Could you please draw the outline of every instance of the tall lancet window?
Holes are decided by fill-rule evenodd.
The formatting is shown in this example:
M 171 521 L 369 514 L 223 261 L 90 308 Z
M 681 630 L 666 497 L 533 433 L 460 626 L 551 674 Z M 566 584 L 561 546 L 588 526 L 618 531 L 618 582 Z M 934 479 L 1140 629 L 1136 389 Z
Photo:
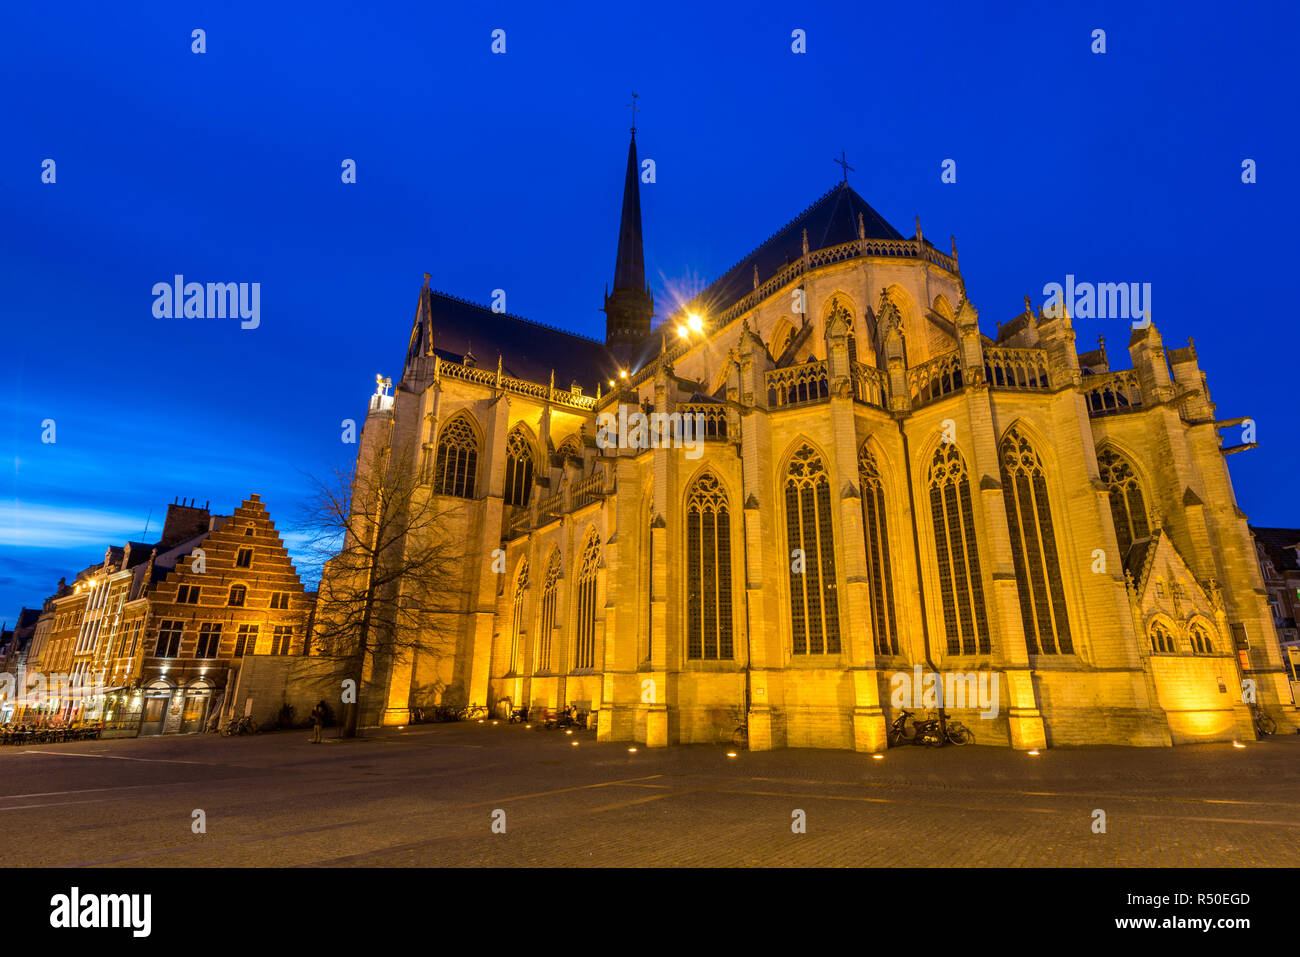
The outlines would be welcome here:
M 897 655 L 899 650 L 893 591 L 893 581 L 888 539 L 886 510 L 882 483 L 874 456 L 864 445 L 859 454 L 859 472 L 864 531 L 872 622 L 877 653 L 883 655 Z
M 1073 651 L 1051 514 L 1041 460 L 1028 441 L 1017 429 L 1012 428 L 1003 439 L 1001 450 L 1002 482 L 1027 647 L 1030 654 L 1069 653 Z
M 550 673 L 553 669 L 551 657 L 552 651 L 552 635 L 555 627 L 556 605 L 561 566 L 558 550 L 554 550 L 548 563 L 542 589 L 536 646 L 535 673 Z
M 506 505 L 522 507 L 527 506 L 531 492 L 534 466 L 532 451 L 528 440 L 520 428 L 516 428 L 507 438 L 504 499 Z
M 829 476 L 820 455 L 805 444 L 791 458 L 785 484 L 785 499 L 791 604 L 792 654 L 839 654 L 840 640 L 834 550 L 830 504 Z
M 1133 542 L 1150 536 L 1150 528 L 1143 493 L 1131 464 L 1112 449 L 1106 448 L 1099 451 L 1097 455 L 1100 479 L 1109 489 L 1110 505 L 1118 542 L 1121 559 L 1126 555 Z
M 521 563 L 516 579 L 512 602 L 512 619 L 510 637 L 510 655 L 509 674 L 520 674 L 523 668 L 521 639 L 524 629 L 524 613 L 526 592 L 528 585 L 528 562 L 526 558 Z
M 596 619 L 596 587 L 600 553 L 598 535 L 593 531 L 588 538 L 581 558 L 577 590 L 577 612 L 574 669 L 590 669 L 594 667 Z
M 687 657 L 691 659 L 730 659 L 734 658 L 733 635 L 730 518 L 727 498 L 716 476 L 706 472 L 691 486 L 686 505 L 686 577 Z
M 474 496 L 478 448 L 477 436 L 467 416 L 462 414 L 455 417 L 443 428 L 439 437 L 434 479 L 434 493 L 469 498 Z
M 991 649 L 968 474 L 964 460 L 954 443 L 940 443 L 932 462 L 929 481 L 931 507 L 948 655 L 987 653 Z

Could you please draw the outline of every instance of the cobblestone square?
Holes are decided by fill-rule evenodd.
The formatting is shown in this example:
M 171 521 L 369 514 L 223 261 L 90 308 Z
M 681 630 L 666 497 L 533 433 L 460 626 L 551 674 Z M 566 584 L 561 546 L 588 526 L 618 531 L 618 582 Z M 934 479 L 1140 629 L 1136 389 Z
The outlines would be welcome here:
M 10 866 L 1002 866 L 1293 866 L 1300 862 L 1300 737 L 1182 748 L 1045 750 L 1037 755 L 987 747 L 892 750 L 879 759 L 858 753 L 793 750 L 728 755 L 725 747 L 695 746 L 656 750 L 490 722 L 373 730 L 362 739 L 311 744 L 308 731 L 235 738 L 192 736 L 11 748 L 0 750 L 0 834 Z M 1105 811 L 1106 833 L 1093 833 L 1096 810 Z M 204 814 L 206 834 L 192 831 L 195 810 Z M 795 811 L 806 814 L 806 833 L 794 833 Z M 491 829 L 496 811 L 504 811 L 505 834 Z

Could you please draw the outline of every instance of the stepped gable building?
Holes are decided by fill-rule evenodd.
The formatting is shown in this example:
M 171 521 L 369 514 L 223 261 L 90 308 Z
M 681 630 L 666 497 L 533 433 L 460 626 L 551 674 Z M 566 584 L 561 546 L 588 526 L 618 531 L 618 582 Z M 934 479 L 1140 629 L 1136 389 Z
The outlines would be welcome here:
M 228 712 L 241 670 L 251 655 L 303 655 L 315 595 L 306 592 L 260 497 L 254 493 L 229 515 L 213 515 L 207 507 L 179 501 L 169 505 L 161 537 L 154 543 L 131 542 L 106 549 L 104 561 L 80 572 L 46 601 L 29 656 L 28 672 L 98 676 L 106 694 L 49 701 L 39 711 L 46 716 L 125 723 L 145 734 L 200 731 L 219 708 Z
M 423 493 L 461 503 L 458 522 L 440 533 L 467 543 L 475 557 L 452 587 L 459 605 L 441 649 L 372 663 L 384 706 L 371 719 L 404 724 L 410 708 L 446 701 L 552 708 L 573 703 L 596 714 L 600 739 L 661 744 L 724 741 L 744 722 L 751 747 L 883 748 L 894 713 L 893 680 L 916 669 L 955 673 L 995 693 L 986 719 L 971 700 L 946 702 L 983 743 L 1025 748 L 1100 743 L 1162 745 L 1253 736 L 1243 681 L 1282 726 L 1295 725 L 1295 712 L 1247 523 L 1235 500 L 1205 375 L 1193 346 L 1168 349 L 1155 325 L 1133 330 L 1123 364 L 1101 347 L 1079 354 L 1070 317 L 1029 307 L 987 335 L 966 293 L 957 254 L 896 230 L 845 182 L 833 188 L 655 329 L 644 274 L 635 141 L 631 144 L 603 344 L 433 292 L 425 275 L 399 386 L 373 396 L 359 450 L 359 470 L 398 469 L 419 477 Z M 704 424 L 700 447 L 602 447 L 599 424 L 621 411 L 684 415 Z

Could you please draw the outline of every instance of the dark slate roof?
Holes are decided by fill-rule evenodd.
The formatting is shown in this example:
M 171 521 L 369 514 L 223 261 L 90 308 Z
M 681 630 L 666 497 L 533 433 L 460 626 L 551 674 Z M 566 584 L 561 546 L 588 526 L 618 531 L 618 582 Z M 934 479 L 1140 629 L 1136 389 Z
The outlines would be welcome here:
M 846 183 L 839 183 L 714 282 L 701 294 L 700 301 L 708 314 L 716 315 L 753 291 L 753 273 L 756 265 L 761 281 L 766 281 L 785 265 L 802 258 L 803 232 L 806 228 L 810 252 L 858 239 L 858 214 L 861 213 L 866 237 L 872 239 L 901 239 L 905 238 Z
M 1252 533 L 1269 554 L 1279 571 L 1292 570 L 1300 570 L 1300 566 L 1294 546 L 1300 543 L 1300 529 L 1272 528 L 1265 528 L 1250 526 Z
M 595 394 L 597 385 L 617 376 L 617 364 L 603 343 L 507 313 L 495 313 L 488 307 L 433 290 L 423 289 L 411 349 L 415 355 L 423 354 L 423 320 L 426 307 L 431 313 L 435 351 L 445 359 L 459 362 L 471 351 L 477 367 L 495 371 L 498 355 L 502 356 L 502 372 L 507 376 L 545 384 L 554 370 L 556 388 L 567 389 L 572 381 L 578 382 L 587 394 Z

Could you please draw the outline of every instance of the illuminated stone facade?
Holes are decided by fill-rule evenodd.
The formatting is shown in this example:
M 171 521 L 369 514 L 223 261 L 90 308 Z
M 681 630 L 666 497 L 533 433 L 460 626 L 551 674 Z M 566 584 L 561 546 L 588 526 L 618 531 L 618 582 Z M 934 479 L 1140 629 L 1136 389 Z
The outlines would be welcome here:
M 1193 346 L 1167 350 L 1155 325 L 1132 329 L 1124 368 L 1112 368 L 1104 346 L 1079 354 L 1070 318 L 1030 306 L 988 336 L 966 294 L 956 254 L 899 234 L 846 184 L 840 184 L 659 326 L 633 343 L 645 281 L 640 263 L 625 263 L 627 202 L 624 214 L 609 343 L 592 342 L 423 289 L 396 393 L 372 404 L 361 441 L 359 469 L 373 468 L 380 454 L 463 506 L 451 534 L 475 556 L 454 588 L 462 604 L 442 654 L 375 663 L 387 693 L 383 721 L 405 723 L 409 709 L 444 701 L 488 703 L 493 709 L 590 707 L 601 739 L 651 744 L 727 741 L 743 720 L 751 747 L 884 748 L 893 676 L 921 669 L 997 676 L 996 717 L 948 704 L 982 743 L 1026 747 L 1106 743 L 1161 745 L 1254 736 L 1243 681 L 1282 728 L 1294 728 L 1295 713 L 1246 519 L 1235 503 L 1213 404 Z M 598 415 L 634 411 L 703 416 L 704 440 L 692 448 L 601 447 Z M 632 148 L 626 190 L 637 190 Z

